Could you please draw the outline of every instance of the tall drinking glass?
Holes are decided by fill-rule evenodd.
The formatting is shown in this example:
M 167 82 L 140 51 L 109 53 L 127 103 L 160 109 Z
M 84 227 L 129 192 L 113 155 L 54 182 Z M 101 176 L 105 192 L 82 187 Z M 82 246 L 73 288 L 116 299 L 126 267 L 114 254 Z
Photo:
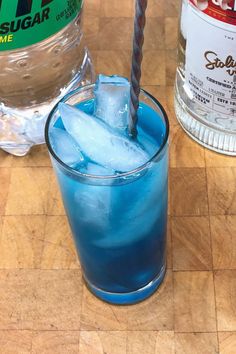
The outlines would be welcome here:
M 169 125 L 167 115 L 158 101 L 142 89 L 140 97 L 138 132 L 141 128 L 156 141 L 156 151 L 153 157 L 145 164 L 132 171 L 111 176 L 96 176 L 83 173 L 63 163 L 55 152 L 50 141 L 50 131 L 60 116 L 57 105 L 51 113 L 46 124 L 46 141 L 50 154 L 52 162 L 59 184 L 65 208 L 71 228 L 77 252 L 82 266 L 83 276 L 88 287 L 96 296 L 110 303 L 123 304 L 131 304 L 143 300 L 152 294 L 161 283 L 164 277 L 166 268 L 166 239 L 168 192 L 168 145 Z M 93 91 L 94 85 L 89 85 L 78 89 L 65 97 L 62 101 L 71 105 L 75 105 L 82 109 L 86 110 L 93 105 L 94 95 Z

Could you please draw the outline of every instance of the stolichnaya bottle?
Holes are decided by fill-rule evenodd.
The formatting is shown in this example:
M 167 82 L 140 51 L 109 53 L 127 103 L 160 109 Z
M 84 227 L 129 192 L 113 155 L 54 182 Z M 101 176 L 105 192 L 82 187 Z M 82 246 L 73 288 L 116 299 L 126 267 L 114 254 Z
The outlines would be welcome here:
M 236 155 L 236 1 L 232 0 L 183 0 L 182 5 L 182 12 L 180 24 L 180 29 L 178 55 L 178 65 L 176 78 L 175 95 L 175 109 L 177 117 L 184 130 L 194 139 L 203 145 L 218 152 L 230 155 Z
M 81 21 L 83 4 L 83 0 L 0 0 L 0 148 L 19 156 L 26 154 L 33 145 L 44 143 L 44 129 L 45 121 L 50 110 L 57 101 L 70 90 L 75 88 L 84 81 L 93 81 L 93 68 L 89 54 L 82 41 Z

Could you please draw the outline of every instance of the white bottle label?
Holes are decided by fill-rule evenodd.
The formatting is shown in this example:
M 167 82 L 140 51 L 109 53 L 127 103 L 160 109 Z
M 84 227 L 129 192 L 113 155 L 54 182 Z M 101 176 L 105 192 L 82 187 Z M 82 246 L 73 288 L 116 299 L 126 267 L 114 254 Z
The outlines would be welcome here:
M 231 25 L 214 20 L 197 10 L 192 5 L 188 5 L 188 26 L 186 56 L 186 81 L 185 85 L 191 92 L 193 97 L 200 105 L 206 109 L 227 115 L 236 116 L 236 26 Z

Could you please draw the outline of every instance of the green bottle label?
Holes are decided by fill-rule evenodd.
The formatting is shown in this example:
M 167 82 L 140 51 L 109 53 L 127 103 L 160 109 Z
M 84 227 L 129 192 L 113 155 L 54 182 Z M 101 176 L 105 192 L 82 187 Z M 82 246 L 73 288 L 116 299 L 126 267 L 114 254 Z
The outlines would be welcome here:
M 82 8 L 83 0 L 0 0 L 0 51 L 12 50 L 28 46 L 41 41 L 60 31 L 76 17 Z

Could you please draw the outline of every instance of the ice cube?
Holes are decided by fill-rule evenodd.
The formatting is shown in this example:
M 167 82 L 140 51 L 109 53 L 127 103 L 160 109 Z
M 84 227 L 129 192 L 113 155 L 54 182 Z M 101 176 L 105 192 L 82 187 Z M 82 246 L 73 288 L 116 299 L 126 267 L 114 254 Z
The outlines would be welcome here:
M 64 126 L 68 133 L 75 139 L 84 155 L 94 162 L 106 168 L 121 172 L 127 172 L 133 170 L 146 163 L 149 158 L 148 154 L 134 141 L 130 140 L 113 129 L 99 119 L 88 115 L 82 111 L 76 108 L 60 102 L 59 109 Z
M 111 190 L 110 186 L 105 186 L 84 184 L 80 184 L 76 191 L 74 196 L 77 207 L 77 213 L 79 220 L 80 225 L 82 225 L 83 229 L 87 231 L 88 235 L 94 235 L 94 237 L 101 232 L 103 232 L 107 229 L 109 221 L 110 206 Z
M 100 165 L 90 162 L 88 162 L 86 166 L 84 166 L 80 169 L 79 170 L 80 172 L 95 176 L 110 176 L 115 175 L 115 171 L 111 169 L 108 169 Z
M 96 83 L 94 92 L 95 96 L 95 116 L 106 122 L 111 127 L 123 130 L 127 129 L 128 125 L 130 110 L 129 111 L 130 103 L 130 84 L 128 79 L 122 77 L 116 76 L 111 76 L 99 75 Z
M 50 141 L 53 149 L 58 157 L 66 164 L 72 167 L 84 161 L 84 158 L 80 151 L 78 144 L 76 142 L 65 130 L 54 127 L 50 129 Z
M 167 207 L 167 195 L 166 191 L 168 182 L 167 179 L 167 171 L 163 176 L 161 168 L 157 166 L 154 172 L 153 168 L 141 178 L 130 184 L 129 184 L 122 194 L 119 189 L 113 189 L 110 201 L 111 203 L 109 220 L 112 220 L 113 224 L 112 232 L 94 241 L 97 247 L 106 248 L 127 247 L 131 245 L 135 245 L 141 241 L 147 239 L 156 229 L 156 236 L 158 236 L 159 232 L 165 228 L 165 211 Z M 165 164 L 163 160 L 161 166 L 165 171 Z

